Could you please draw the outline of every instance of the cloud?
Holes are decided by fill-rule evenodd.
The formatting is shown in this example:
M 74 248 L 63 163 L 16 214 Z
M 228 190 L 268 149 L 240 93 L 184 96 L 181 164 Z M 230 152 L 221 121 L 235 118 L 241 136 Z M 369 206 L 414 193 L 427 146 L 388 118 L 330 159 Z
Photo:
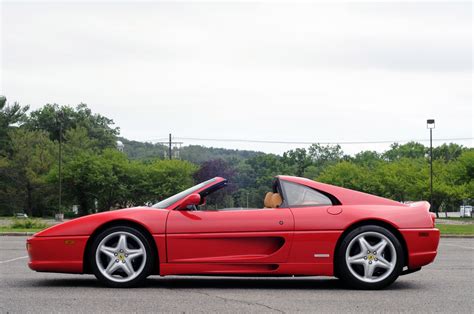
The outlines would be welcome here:
M 441 4 L 437 3 L 302 4 L 242 3 L 115 3 L 4 3 L 2 13 L 2 74 L 1 89 L 11 101 L 17 100 L 36 108 L 47 102 L 70 104 L 87 102 L 94 110 L 114 118 L 125 136 L 142 140 L 162 137 L 171 132 L 179 136 L 221 137 L 296 140 L 365 140 L 426 137 L 424 124 L 427 117 L 437 117 L 437 133 L 442 137 L 472 136 L 472 5 L 468 3 Z M 280 153 L 289 147 L 280 145 L 256 148 Z

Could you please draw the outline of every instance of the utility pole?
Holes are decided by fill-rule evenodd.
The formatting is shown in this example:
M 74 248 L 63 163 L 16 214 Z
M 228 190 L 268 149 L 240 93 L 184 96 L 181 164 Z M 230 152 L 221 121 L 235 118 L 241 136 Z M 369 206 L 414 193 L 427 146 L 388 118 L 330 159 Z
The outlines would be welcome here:
M 172 135 L 173 134 L 169 133 L 169 140 L 165 142 L 155 142 L 158 144 L 168 145 L 168 158 L 171 160 L 173 156 L 172 157 L 172 153 L 173 145 L 180 145 L 180 146 L 184 143 L 182 142 L 174 142 L 172 139 Z
M 59 204 L 57 220 L 62 220 L 62 215 L 61 217 L 62 211 L 62 126 L 63 114 L 62 110 L 58 112 L 59 133 L 59 162 L 58 160 L 59 166 L 59 195 Z
M 59 125 L 59 211 L 61 211 L 62 201 L 62 124 L 60 120 Z
M 172 135 L 170 132 L 169 137 L 169 158 L 171 161 L 172 157 Z

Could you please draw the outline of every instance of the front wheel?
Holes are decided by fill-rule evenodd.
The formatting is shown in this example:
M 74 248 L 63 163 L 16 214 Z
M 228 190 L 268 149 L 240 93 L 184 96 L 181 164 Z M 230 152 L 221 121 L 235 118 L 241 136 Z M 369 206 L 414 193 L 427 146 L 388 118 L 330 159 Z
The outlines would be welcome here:
M 91 250 L 92 268 L 94 274 L 104 284 L 111 287 L 131 287 L 142 283 L 151 272 L 154 261 L 153 251 L 147 238 L 139 231 L 134 228 L 123 226 L 116 226 L 107 229 L 102 232 L 94 239 Z
M 388 230 L 382 227 L 374 225 L 367 225 L 357 228 L 346 235 L 341 244 L 337 258 L 339 276 L 352 287 L 360 289 L 381 289 L 393 283 L 398 277 L 403 269 L 404 261 L 403 249 L 398 239 Z

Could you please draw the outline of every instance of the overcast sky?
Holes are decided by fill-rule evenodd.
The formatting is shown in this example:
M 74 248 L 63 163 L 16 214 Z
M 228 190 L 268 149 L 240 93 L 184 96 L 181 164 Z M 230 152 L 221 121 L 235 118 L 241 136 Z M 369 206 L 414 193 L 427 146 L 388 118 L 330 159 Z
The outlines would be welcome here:
M 34 109 L 48 103 L 75 105 L 84 101 L 94 111 L 114 119 L 124 137 L 139 140 L 152 140 L 166 137 L 170 132 L 177 137 L 256 139 L 261 140 L 331 142 L 397 140 L 429 138 L 425 119 L 436 118 L 435 138 L 473 138 L 472 3 L 331 3 L 277 3 L 147 2 L 23 3 L 3 1 L 1 5 L 1 61 L 0 94 L 6 95 L 9 102 L 17 101 Z M 279 153 L 302 145 L 211 142 L 184 140 L 188 144 L 258 150 Z M 363 149 L 383 150 L 387 144 L 343 145 L 345 152 L 354 153 Z M 460 142 L 472 147 L 473 140 Z

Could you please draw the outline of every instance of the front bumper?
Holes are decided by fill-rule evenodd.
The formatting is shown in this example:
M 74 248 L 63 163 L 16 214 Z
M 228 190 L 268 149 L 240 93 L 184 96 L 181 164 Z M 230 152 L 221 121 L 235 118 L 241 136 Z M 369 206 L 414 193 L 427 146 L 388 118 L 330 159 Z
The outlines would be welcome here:
M 83 258 L 88 236 L 72 236 L 42 237 L 34 236 L 26 240 L 27 241 L 26 245 L 29 257 L 28 266 L 33 270 L 41 272 L 81 273 L 83 273 Z

